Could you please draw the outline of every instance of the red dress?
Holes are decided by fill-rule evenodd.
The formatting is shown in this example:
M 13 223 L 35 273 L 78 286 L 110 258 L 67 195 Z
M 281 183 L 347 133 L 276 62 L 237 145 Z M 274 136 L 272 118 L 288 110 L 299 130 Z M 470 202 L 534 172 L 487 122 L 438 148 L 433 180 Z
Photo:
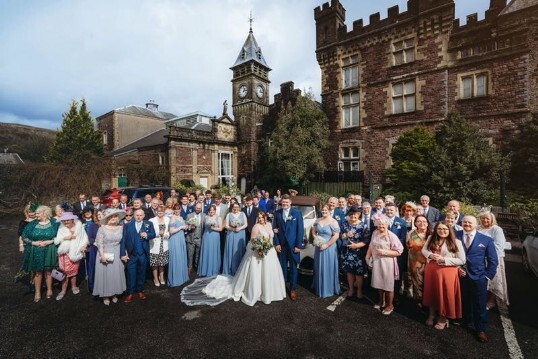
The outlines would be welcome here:
M 423 303 L 425 306 L 432 307 L 438 310 L 440 315 L 451 319 L 462 318 L 462 307 L 460 285 L 457 266 L 451 266 L 439 265 L 434 261 L 429 261 L 426 265 L 424 272 L 424 282 Z M 436 247 L 433 253 L 439 254 L 441 249 Z

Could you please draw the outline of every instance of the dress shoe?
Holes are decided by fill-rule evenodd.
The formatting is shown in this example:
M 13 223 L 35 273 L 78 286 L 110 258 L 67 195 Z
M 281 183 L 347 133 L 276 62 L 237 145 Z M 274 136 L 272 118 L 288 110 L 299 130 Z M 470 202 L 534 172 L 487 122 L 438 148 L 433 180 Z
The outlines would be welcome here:
M 112 302 L 115 303 L 117 303 L 118 302 L 118 298 L 115 296 L 112 297 Z
M 39 296 L 35 296 L 34 298 L 34 302 L 37 303 L 41 300 L 41 297 Z
M 103 300 L 104 305 L 109 306 L 110 304 L 110 299 L 106 298 Z
M 80 292 L 80 291 L 79 287 L 74 287 L 73 286 L 72 291 L 74 295 L 78 295 Z
M 134 295 L 133 294 L 129 294 L 125 297 L 124 301 L 125 303 L 129 303 L 133 301 L 134 297 Z
M 296 301 L 297 299 L 297 292 L 293 290 L 291 291 L 290 292 L 290 298 L 292 301 Z
M 56 300 L 58 301 L 62 300 L 64 297 L 66 293 L 62 292 L 61 292 L 57 295 Z
M 485 332 L 478 332 L 477 335 L 477 340 L 482 343 L 486 343 L 488 342 L 488 338 Z
M 138 292 L 137 295 L 139 299 L 144 300 L 147 298 L 145 294 L 142 292 Z
M 440 330 L 444 330 L 444 329 L 449 327 L 449 321 L 447 320 L 444 322 L 438 322 L 435 326 L 434 325 L 435 329 Z
M 393 306 L 391 309 L 387 309 L 385 308 L 382 312 L 382 314 L 387 316 L 391 314 L 393 312 L 394 308 Z
M 160 285 L 159 281 L 154 280 L 154 283 L 155 287 L 160 287 Z

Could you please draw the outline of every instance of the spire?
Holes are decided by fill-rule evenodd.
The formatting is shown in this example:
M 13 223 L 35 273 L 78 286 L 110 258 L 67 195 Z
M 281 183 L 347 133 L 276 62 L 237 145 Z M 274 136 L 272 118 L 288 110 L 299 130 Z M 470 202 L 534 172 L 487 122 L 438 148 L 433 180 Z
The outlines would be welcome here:
M 249 19 L 250 26 L 249 33 L 245 42 L 242 47 L 236 60 L 232 68 L 250 61 L 254 61 L 265 67 L 270 70 L 271 70 L 267 64 L 263 56 L 261 49 L 257 43 L 255 38 L 253 34 L 252 25 L 254 19 L 251 11 Z

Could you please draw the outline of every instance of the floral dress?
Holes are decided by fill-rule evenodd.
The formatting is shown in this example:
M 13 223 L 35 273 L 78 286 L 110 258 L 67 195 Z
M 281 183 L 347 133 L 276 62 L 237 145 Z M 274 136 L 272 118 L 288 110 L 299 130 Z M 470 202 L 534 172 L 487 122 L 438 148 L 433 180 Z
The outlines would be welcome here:
M 364 275 L 366 272 L 366 268 L 364 259 L 366 246 L 369 244 L 369 239 L 362 222 L 359 222 L 353 225 L 346 221 L 342 227 L 342 236 L 344 236 L 340 257 L 342 270 L 347 273 L 352 273 L 356 275 Z M 366 244 L 364 247 L 356 249 L 349 248 L 347 244 L 354 243 L 358 243 L 362 242 Z M 353 237 L 348 237 L 346 233 L 351 232 L 353 233 Z
M 157 254 L 150 253 L 150 266 L 154 267 L 157 266 L 165 266 L 168 264 L 169 260 L 169 251 L 164 251 L 164 240 L 161 240 L 160 243 L 159 253 Z M 159 230 L 160 232 L 165 230 L 166 228 L 166 224 L 159 224 Z
M 408 270 L 413 288 L 413 297 L 421 302 L 424 283 L 424 270 L 426 263 L 426 259 L 422 253 L 422 249 L 427 238 L 421 238 L 415 230 L 410 233 L 407 240 L 408 256 Z

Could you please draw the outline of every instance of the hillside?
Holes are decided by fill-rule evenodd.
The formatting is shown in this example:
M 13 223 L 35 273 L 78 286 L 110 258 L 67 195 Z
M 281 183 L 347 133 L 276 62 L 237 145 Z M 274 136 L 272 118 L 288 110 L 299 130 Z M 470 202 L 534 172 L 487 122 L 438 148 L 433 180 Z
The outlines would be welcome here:
M 8 152 L 18 153 L 21 158 L 26 162 L 43 162 L 43 157 L 46 153 L 50 144 L 54 140 L 56 132 L 52 130 L 17 124 L 7 123 L 0 123 L 0 149 L 2 152 L 6 148 L 8 148 Z

